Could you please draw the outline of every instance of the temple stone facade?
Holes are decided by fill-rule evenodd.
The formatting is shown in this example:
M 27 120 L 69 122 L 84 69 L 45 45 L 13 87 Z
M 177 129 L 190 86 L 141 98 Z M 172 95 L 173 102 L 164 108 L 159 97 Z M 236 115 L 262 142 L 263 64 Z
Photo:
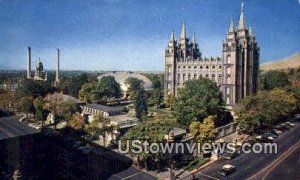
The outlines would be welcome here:
M 258 82 L 259 58 L 259 49 L 251 25 L 248 29 L 245 24 L 244 10 L 242 5 L 238 27 L 234 26 L 233 17 L 231 20 L 230 25 L 223 43 L 223 57 L 209 58 L 202 57 L 199 47 L 194 34 L 191 41 L 187 36 L 185 23 L 183 23 L 180 37 L 177 41 L 173 31 L 171 34 L 170 40 L 165 51 L 165 81 L 164 94 L 166 98 L 170 93 L 171 94 L 177 95 L 179 89 L 183 86 L 186 81 L 203 77 L 214 80 L 219 86 L 222 92 L 226 105 L 230 108 L 241 99 L 249 95 L 255 94 L 257 92 Z

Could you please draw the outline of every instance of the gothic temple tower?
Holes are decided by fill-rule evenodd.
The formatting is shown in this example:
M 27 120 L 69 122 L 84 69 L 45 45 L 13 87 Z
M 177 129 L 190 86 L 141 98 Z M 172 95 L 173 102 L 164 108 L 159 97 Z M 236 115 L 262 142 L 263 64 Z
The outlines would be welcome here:
M 230 26 L 227 33 L 225 41 L 223 44 L 223 78 L 222 87 L 223 97 L 226 102 L 227 106 L 231 107 L 241 99 L 245 97 L 257 93 L 258 83 L 259 57 L 259 49 L 251 26 L 248 28 L 246 27 L 244 13 L 243 4 L 242 4 L 240 17 L 237 29 L 235 28 L 233 19 L 231 19 Z
M 230 108 L 240 100 L 245 97 L 256 93 L 258 84 L 259 54 L 259 49 L 251 26 L 247 29 L 245 22 L 243 4 L 237 29 L 232 18 L 223 46 L 223 57 L 209 58 L 204 57 L 203 59 L 194 35 L 191 42 L 187 36 L 186 25 L 184 22 L 178 42 L 175 39 L 174 31 L 173 31 L 165 51 L 165 71 L 164 96 L 167 97 L 170 93 L 176 96 L 179 89 L 184 86 L 184 82 L 202 77 L 208 78 L 216 82 L 222 92 L 226 105 Z

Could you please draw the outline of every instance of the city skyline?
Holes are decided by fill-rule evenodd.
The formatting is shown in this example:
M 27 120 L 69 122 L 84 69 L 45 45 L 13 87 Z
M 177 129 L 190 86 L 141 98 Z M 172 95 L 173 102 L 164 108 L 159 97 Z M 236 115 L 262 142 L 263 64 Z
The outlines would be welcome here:
M 221 57 L 222 53 L 221 47 L 232 16 L 236 25 L 239 17 L 241 1 L 180 1 L 168 2 L 154 1 L 139 3 L 132 1 L 113 0 L 80 2 L 70 1 L 21 1 L 15 0 L 11 1 L 1 0 L 0 5 L 0 23 L 2 27 L 0 31 L 2 42 L 0 46 L 0 69 L 26 69 L 26 47 L 31 45 L 33 62 L 40 57 L 46 69 L 55 69 L 56 55 L 54 49 L 61 48 L 61 70 L 134 70 L 159 71 L 164 69 L 164 51 L 172 30 L 174 29 L 176 38 L 179 37 L 182 21 L 186 22 L 188 35 L 191 39 L 194 32 L 201 51 L 204 57 Z M 284 58 L 293 54 L 299 52 L 300 42 L 298 41 L 300 28 L 298 23 L 300 16 L 297 11 L 300 6 L 298 1 L 280 2 L 282 1 L 244 1 L 244 5 L 247 25 L 252 24 L 261 49 L 261 63 Z

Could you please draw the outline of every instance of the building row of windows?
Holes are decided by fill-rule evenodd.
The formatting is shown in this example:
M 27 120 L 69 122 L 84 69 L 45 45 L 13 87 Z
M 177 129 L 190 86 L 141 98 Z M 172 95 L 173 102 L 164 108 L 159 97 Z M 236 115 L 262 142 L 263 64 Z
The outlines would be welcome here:
M 182 79 L 183 82 L 188 80 L 195 79 L 202 77 L 210 78 L 211 79 L 219 83 L 221 83 L 222 79 L 222 75 L 220 74 L 214 74 L 208 75 L 210 74 L 203 74 L 205 75 L 200 74 L 199 77 L 197 74 L 191 75 L 192 74 L 185 75 L 187 74 L 182 74 L 182 77 L 181 74 L 177 74 L 177 83 L 180 83 Z
M 218 69 L 216 68 L 221 69 L 222 69 L 222 65 L 204 65 L 202 66 L 203 65 L 199 66 L 199 69 Z M 192 66 L 184 66 L 180 67 L 182 66 L 177 66 L 177 69 L 192 69 Z M 197 66 L 193 66 L 193 69 L 197 69 Z

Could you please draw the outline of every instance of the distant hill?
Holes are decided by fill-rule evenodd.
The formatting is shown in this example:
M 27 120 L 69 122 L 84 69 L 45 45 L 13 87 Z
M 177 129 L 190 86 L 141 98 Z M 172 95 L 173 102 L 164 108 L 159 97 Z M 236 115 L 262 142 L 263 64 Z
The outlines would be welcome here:
M 264 71 L 275 70 L 284 70 L 290 68 L 299 68 L 300 66 L 300 52 L 297 53 L 293 55 L 288 57 L 281 60 L 273 61 L 275 62 L 265 63 L 260 65 L 260 70 Z

